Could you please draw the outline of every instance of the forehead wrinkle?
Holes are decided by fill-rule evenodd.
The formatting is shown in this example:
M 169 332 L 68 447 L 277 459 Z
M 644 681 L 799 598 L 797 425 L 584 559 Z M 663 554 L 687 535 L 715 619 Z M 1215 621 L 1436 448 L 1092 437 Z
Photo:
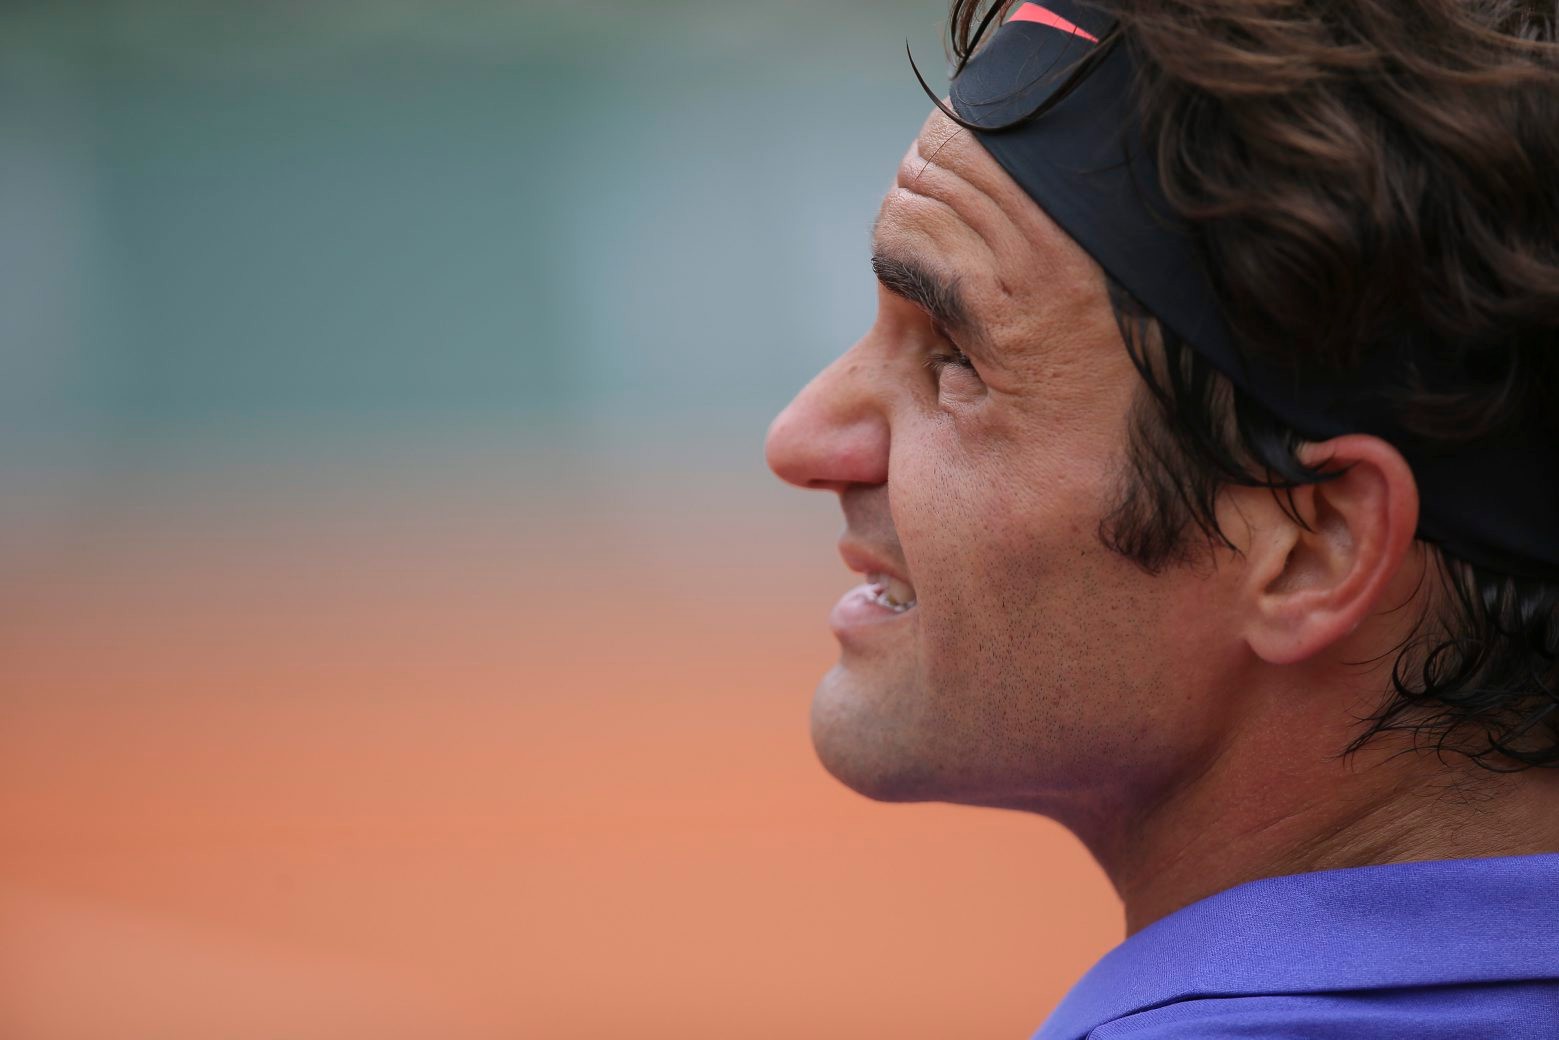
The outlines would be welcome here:
M 1092 257 L 1049 217 L 1042 207 L 1022 189 L 972 134 L 956 134 L 947 129 L 962 130 L 939 112 L 933 110 L 910 153 L 917 156 L 922 141 L 935 142 L 935 161 L 927 164 L 971 186 L 993 206 L 1000 216 L 991 220 L 991 231 L 981 230 L 985 238 L 1017 241 L 1012 255 L 1022 258 L 1022 269 L 1052 284 L 1062 280 L 1075 284 L 1093 283 L 1102 278 Z
M 1010 220 L 1006 219 L 999 203 L 954 170 L 939 164 L 927 163 L 909 184 L 905 182 L 904 169 L 915 161 L 907 156 L 898 184 L 900 189 L 928 198 L 945 206 L 953 212 L 959 221 L 973 230 L 991 257 L 993 275 L 1003 295 L 1011 296 L 1013 291 L 1005 275 L 1029 247 Z
M 958 283 L 973 323 L 983 332 L 982 338 L 992 347 L 1011 347 L 1022 337 L 1024 325 L 1034 314 L 1009 303 L 1017 297 L 1003 285 L 999 286 L 1000 296 L 1008 305 L 997 305 L 991 289 L 998 287 L 999 262 L 990 247 L 956 209 L 943 200 L 897 186 L 885 198 L 874 235 L 874 251 L 912 257 L 946 279 Z M 954 254 L 953 243 L 968 244 L 978 252 Z M 996 362 L 998 357 L 991 355 L 986 360 Z
M 943 199 L 897 185 L 884 198 L 874 236 L 874 252 L 893 252 L 896 244 L 907 238 L 918 239 L 925 243 L 919 251 L 921 261 L 964 288 L 975 319 L 993 334 L 1002 324 L 988 306 L 981 306 L 980 286 L 988 282 L 987 273 L 999 271 L 1000 261 L 991 246 L 956 208 Z M 977 251 L 975 256 L 949 257 L 954 242 L 971 244 Z
M 927 119 L 911 148 L 911 153 L 922 157 L 926 163 L 934 162 L 941 150 L 959 137 L 969 133 L 965 128 L 945 118 L 939 121 L 934 118 Z M 921 146 L 929 143 L 929 148 Z M 941 114 L 934 111 L 933 116 Z
M 995 273 L 1002 293 L 1010 298 L 1023 294 L 1031 286 L 1042 283 L 1051 289 L 1037 302 L 1042 309 L 1054 303 L 1056 285 L 1086 288 L 1099 278 L 1092 260 L 971 136 L 964 136 L 941 150 L 941 157 L 928 163 L 918 157 L 919 141 L 901 165 L 901 179 L 912 169 L 922 192 L 949 202 L 991 247 L 997 259 Z M 921 137 L 933 134 L 939 117 L 935 114 Z
M 949 135 L 932 149 L 929 158 L 923 145 L 928 130 L 913 144 L 900 165 L 898 183 L 907 187 L 914 187 L 923 180 L 928 182 L 928 193 L 937 193 L 956 205 L 960 201 L 974 202 L 979 211 L 975 214 L 985 226 L 977 228 L 987 238 L 1017 238 L 1019 209 L 1033 206 L 1032 200 L 1014 184 L 972 136 Z M 990 208 L 1000 214 L 1000 219 L 986 219 Z M 981 168 L 980 158 L 985 158 L 990 170 Z
M 943 198 L 901 185 L 897 185 L 885 196 L 874 232 L 874 243 L 885 243 L 890 239 L 904 233 L 916 230 L 926 233 L 935 228 L 949 229 L 954 236 L 974 242 L 993 264 L 999 260 L 990 244 L 964 217 L 956 207 Z M 917 218 L 928 223 L 931 227 L 916 228 Z M 937 260 L 944 259 L 939 249 Z
M 1048 292 L 1034 296 L 1035 281 L 1025 274 L 1045 266 L 1036 262 L 1035 247 L 1012 222 L 999 202 L 955 171 L 937 163 L 921 165 L 912 149 L 901 168 L 900 186 L 894 190 L 909 199 L 925 200 L 941 210 L 978 245 L 984 255 L 975 270 L 952 271 L 964 277 L 972 299 L 993 339 L 1030 338 L 1032 321 L 1050 312 L 1052 305 Z

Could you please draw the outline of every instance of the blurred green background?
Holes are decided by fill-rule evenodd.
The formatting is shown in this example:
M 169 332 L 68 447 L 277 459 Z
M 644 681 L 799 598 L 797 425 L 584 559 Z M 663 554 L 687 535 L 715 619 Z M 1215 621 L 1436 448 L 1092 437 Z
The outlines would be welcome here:
M 940 0 L 770 4 L 357 1 L 326 2 L 7 3 L 0 11 L 0 213 L 4 213 L 0 394 L 7 462 L 115 465 L 175 447 L 317 450 L 321 441 L 553 430 L 605 440 L 648 428 L 711 444 L 737 434 L 752 449 L 752 417 L 769 413 L 866 325 L 871 301 L 865 227 L 926 107 L 903 56 L 907 37 L 937 66 Z

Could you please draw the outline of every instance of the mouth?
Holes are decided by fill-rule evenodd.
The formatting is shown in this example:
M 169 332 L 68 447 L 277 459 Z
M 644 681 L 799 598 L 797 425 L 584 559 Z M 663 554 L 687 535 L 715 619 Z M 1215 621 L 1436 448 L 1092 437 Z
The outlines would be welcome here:
M 863 590 L 867 598 L 873 603 L 894 613 L 899 614 L 909 611 L 917 605 L 916 594 L 911 585 L 891 575 L 877 572 L 869 572 L 865 574 L 866 581 Z
M 830 615 L 830 624 L 836 636 L 847 644 L 871 638 L 869 633 L 899 628 L 888 623 L 904 620 L 916 610 L 918 599 L 914 586 L 887 562 L 892 557 L 869 549 L 848 538 L 840 543 L 841 556 L 848 567 L 862 575 L 864 581 L 844 594 Z

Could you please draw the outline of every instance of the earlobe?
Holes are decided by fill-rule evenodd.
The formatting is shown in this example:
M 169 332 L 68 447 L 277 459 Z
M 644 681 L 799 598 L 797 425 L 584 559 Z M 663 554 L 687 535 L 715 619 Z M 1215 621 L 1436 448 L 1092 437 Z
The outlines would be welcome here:
M 1373 613 L 1383 594 L 1408 558 L 1417 524 L 1418 496 L 1411 470 L 1399 452 L 1385 441 L 1368 435 L 1349 435 L 1304 447 L 1300 459 L 1330 474 L 1327 480 L 1295 489 L 1288 512 L 1275 502 L 1260 515 L 1261 530 L 1253 532 L 1249 563 L 1247 643 L 1257 655 L 1272 664 L 1292 664 L 1314 656 L 1356 631 Z

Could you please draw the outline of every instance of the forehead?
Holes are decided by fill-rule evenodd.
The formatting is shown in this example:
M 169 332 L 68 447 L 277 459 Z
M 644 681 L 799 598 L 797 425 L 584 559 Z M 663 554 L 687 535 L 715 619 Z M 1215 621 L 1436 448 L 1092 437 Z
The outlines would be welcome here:
M 987 152 L 974 135 L 935 110 L 899 165 L 895 182 L 883 202 L 874 232 L 877 251 L 912 256 L 927 266 L 959 281 L 960 286 L 979 302 L 1025 301 L 1025 314 L 1089 305 L 1103 294 L 1103 277 L 1093 259 L 1062 231 Z M 986 313 L 986 319 L 1000 323 L 1003 315 Z

